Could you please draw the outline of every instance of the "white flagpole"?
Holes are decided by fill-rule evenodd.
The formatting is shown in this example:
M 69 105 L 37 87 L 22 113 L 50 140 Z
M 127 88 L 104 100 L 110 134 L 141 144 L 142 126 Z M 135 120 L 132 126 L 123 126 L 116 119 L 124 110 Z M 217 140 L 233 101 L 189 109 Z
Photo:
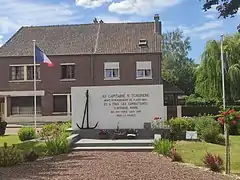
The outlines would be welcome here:
M 222 74 L 222 92 L 223 108 L 224 112 L 226 108 L 225 95 L 225 69 L 224 64 L 225 66 L 224 60 L 223 43 L 224 39 L 224 35 L 222 33 L 221 38 L 221 58 Z M 225 154 L 226 166 L 225 168 L 226 174 L 230 174 L 230 154 L 229 143 L 229 139 L 228 130 L 225 123 L 224 124 L 225 143 Z
M 36 86 L 36 63 L 35 50 L 35 46 L 36 42 L 37 41 L 33 40 L 33 55 L 34 59 L 33 57 L 34 65 L 34 127 L 36 132 L 37 130 L 37 126 L 36 122 L 37 116 L 36 118 L 37 114 L 36 110 L 37 108 L 37 104 L 36 91 L 37 87 Z

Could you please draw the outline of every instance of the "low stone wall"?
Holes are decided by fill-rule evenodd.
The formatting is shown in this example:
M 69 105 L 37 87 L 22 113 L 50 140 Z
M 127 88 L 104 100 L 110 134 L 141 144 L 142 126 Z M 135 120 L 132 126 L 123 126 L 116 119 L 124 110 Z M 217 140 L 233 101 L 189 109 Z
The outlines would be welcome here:
M 71 120 L 71 116 L 37 116 L 37 123 L 43 124 L 47 123 L 51 123 L 60 122 L 58 121 L 66 122 L 70 120 Z M 10 124 L 21 124 L 30 123 L 34 123 L 34 117 L 32 116 L 11 116 L 4 119 Z
M 210 106 L 211 107 L 203 106 L 182 106 L 182 116 L 197 116 L 206 114 L 207 115 L 211 114 L 212 115 L 217 115 L 219 111 L 219 108 L 218 107 Z
M 149 129 L 135 129 L 139 132 L 138 133 L 137 139 L 152 139 L 154 138 L 154 134 L 161 134 L 162 137 L 166 138 L 170 138 L 170 129 L 168 128 L 163 128 L 155 130 Z M 100 129 L 80 129 L 78 130 L 74 130 L 73 133 L 75 134 L 79 134 L 81 139 L 99 139 L 99 135 Z M 108 129 L 108 131 L 110 134 L 110 138 L 111 140 L 111 136 L 116 129 Z M 126 129 L 120 129 L 120 131 L 126 131 Z

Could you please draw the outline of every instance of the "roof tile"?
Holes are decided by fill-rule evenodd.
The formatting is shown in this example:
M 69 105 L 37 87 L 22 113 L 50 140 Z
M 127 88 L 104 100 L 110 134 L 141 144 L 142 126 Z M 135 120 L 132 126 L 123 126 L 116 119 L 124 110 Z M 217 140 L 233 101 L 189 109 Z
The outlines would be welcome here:
M 7 42 L 0 48 L 0 56 L 32 56 L 33 52 L 33 44 L 32 40 L 36 40 L 36 44 L 48 55 L 67 55 L 90 54 L 96 49 L 95 53 L 98 54 L 132 53 L 149 52 L 160 52 L 160 36 L 156 37 L 154 31 L 154 22 L 142 22 L 138 23 L 109 23 L 91 24 L 69 25 L 45 26 L 23 27 Z M 148 40 L 148 47 L 143 51 L 138 45 L 139 40 L 143 38 Z

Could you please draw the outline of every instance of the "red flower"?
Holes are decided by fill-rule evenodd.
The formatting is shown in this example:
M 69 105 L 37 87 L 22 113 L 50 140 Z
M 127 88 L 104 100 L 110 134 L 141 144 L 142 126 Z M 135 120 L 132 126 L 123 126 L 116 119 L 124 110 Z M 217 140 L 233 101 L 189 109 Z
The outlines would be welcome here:
M 159 120 L 159 118 L 160 117 L 156 116 L 155 115 L 154 120 Z
M 222 125 L 224 125 L 224 118 L 221 122 Z
M 229 114 L 229 113 L 230 112 L 226 111 L 224 112 L 223 113 L 224 117 L 225 116 Z
M 224 124 L 224 118 L 223 117 L 219 117 L 218 120 L 219 122 L 220 120 L 221 124 Z
M 229 110 L 229 113 L 233 113 L 237 112 L 233 109 Z
M 234 119 L 233 124 L 236 125 L 237 123 L 236 119 L 235 121 Z

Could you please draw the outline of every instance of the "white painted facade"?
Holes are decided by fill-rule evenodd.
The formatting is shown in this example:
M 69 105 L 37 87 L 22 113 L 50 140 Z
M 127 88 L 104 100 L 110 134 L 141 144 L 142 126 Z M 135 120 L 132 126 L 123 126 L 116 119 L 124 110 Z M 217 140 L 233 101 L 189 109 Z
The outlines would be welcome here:
M 134 85 L 126 86 L 103 86 L 73 87 L 71 88 L 72 108 L 72 128 L 76 130 L 78 129 L 75 123 L 77 123 L 81 126 L 83 118 L 86 99 L 85 94 L 87 89 L 89 92 L 89 124 L 92 128 L 98 121 L 99 123 L 96 129 L 116 129 L 119 122 L 119 128 L 127 128 L 144 129 L 144 123 L 151 123 L 156 115 L 165 121 L 166 115 L 166 111 L 164 107 L 163 94 L 163 85 Z M 86 128 L 86 118 L 84 126 Z

